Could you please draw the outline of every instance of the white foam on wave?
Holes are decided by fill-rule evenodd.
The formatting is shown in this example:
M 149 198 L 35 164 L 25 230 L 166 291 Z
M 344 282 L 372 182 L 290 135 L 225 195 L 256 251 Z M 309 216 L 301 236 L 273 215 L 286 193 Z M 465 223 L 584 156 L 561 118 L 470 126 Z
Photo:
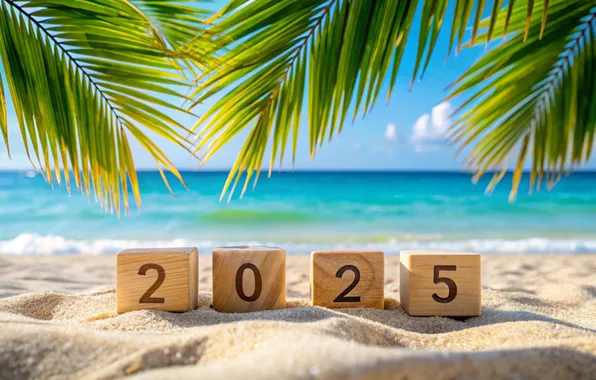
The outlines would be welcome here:
M 306 254 L 314 250 L 333 249 L 368 249 L 381 250 L 388 254 L 395 254 L 404 249 L 426 249 L 456 251 L 468 251 L 482 253 L 592 253 L 596 252 L 596 240 L 582 239 L 560 239 L 532 238 L 516 240 L 498 239 L 448 240 L 391 240 L 386 242 L 366 243 L 287 243 L 271 241 L 229 241 L 223 242 L 219 241 L 183 239 L 161 240 L 125 240 L 109 239 L 75 240 L 55 235 L 41 235 L 33 233 L 26 233 L 9 240 L 0 240 L 0 254 L 7 255 L 56 255 L 85 254 L 89 255 L 112 254 L 127 248 L 173 247 L 192 246 L 198 247 L 201 253 L 210 253 L 213 247 L 229 245 L 272 245 L 284 247 L 291 254 Z

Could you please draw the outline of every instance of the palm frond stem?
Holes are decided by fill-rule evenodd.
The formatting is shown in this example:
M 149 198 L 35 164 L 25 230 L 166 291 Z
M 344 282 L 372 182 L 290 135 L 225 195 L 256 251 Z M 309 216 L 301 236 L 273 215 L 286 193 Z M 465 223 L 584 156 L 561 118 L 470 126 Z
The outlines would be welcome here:
M 578 34 L 571 42 L 566 52 L 565 51 L 562 55 L 561 61 L 558 62 L 553 69 L 546 84 L 545 85 L 549 87 L 554 83 L 557 77 L 563 74 L 563 69 L 571 64 L 569 57 L 574 55 L 575 49 L 579 47 L 579 41 L 584 37 L 584 33 L 590 28 L 593 21 L 596 20 L 596 8 L 591 12 L 591 16 L 581 25 L 582 29 L 580 30 Z
M 16 9 L 23 15 L 32 22 L 42 31 L 47 35 L 60 50 L 64 52 L 69 59 L 82 73 L 89 81 L 98 92 L 110 109 L 111 112 L 121 127 L 124 125 L 116 110 L 99 86 L 88 73 L 63 45 L 57 41 L 57 39 L 35 18 L 12 0 L 3 0 Z
M 264 116 L 268 110 L 271 104 L 276 97 L 280 90 L 289 72 L 297 58 L 299 57 L 302 51 L 307 45 L 309 40 L 314 34 L 318 27 L 320 26 L 321 22 L 328 13 L 330 9 L 335 3 L 338 0 L 330 0 L 327 6 L 323 7 L 322 13 L 315 21 L 314 25 L 308 32 L 297 49 L 293 56 L 290 60 L 285 70 L 269 98 L 267 103 L 263 109 L 260 115 Z M 312 154 L 311 157 L 312 160 Z
M 575 53 L 575 49 L 579 47 L 579 43 L 585 36 L 586 31 L 592 27 L 592 23 L 596 20 L 596 8 L 592 10 L 592 11 L 590 16 L 580 26 L 581 30 L 577 34 L 577 36 L 567 45 L 569 45 L 566 51 L 561 54 L 561 58 L 554 66 L 544 86 L 543 92 L 535 107 L 531 125 L 534 125 L 542 107 L 546 107 L 549 96 L 549 94 L 554 94 L 555 88 L 558 78 L 563 76 L 565 68 L 571 65 L 570 59 Z

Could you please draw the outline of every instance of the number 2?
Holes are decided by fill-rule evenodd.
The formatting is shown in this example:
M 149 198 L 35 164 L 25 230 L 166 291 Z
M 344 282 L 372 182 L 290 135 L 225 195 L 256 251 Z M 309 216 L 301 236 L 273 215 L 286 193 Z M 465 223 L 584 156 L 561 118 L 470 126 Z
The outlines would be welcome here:
M 334 302 L 360 302 L 361 300 L 360 296 L 353 296 L 347 297 L 347 294 L 354 289 L 360 280 L 360 271 L 356 266 L 352 265 L 344 265 L 337 271 L 336 276 L 338 278 L 342 278 L 344 273 L 349 270 L 354 273 L 355 277 L 352 283 L 342 292 L 334 299 Z
M 165 271 L 163 267 L 157 264 L 144 264 L 139 270 L 138 275 L 146 275 L 148 270 L 153 269 L 158 272 L 158 277 L 154 284 L 146 291 L 140 299 L 138 303 L 153 303 L 158 304 L 165 303 L 165 298 L 157 297 L 151 297 L 156 290 L 162 285 L 165 279 Z
M 456 271 L 456 265 L 441 265 L 437 266 L 434 266 L 434 284 L 444 283 L 448 286 L 449 292 L 447 297 L 445 298 L 438 296 L 436 293 L 431 296 L 436 302 L 443 303 L 450 303 L 456 298 L 457 294 L 457 287 L 455 283 L 452 279 L 445 277 L 439 277 L 441 270 L 448 271 Z

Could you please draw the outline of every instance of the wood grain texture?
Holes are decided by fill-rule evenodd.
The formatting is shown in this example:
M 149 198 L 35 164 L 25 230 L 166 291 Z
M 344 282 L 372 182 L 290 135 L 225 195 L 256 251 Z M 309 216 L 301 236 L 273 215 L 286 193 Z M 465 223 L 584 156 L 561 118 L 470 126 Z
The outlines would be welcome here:
M 236 313 L 277 309 L 284 309 L 286 305 L 286 253 L 284 249 L 268 247 L 222 247 L 213 249 L 212 259 L 213 263 L 213 306 L 216 311 Z
M 116 306 L 118 314 L 129 311 L 146 309 L 179 312 L 189 311 L 196 308 L 198 297 L 198 248 L 168 248 L 166 249 L 134 249 L 124 250 L 117 254 L 116 277 Z
M 321 306 L 331 308 L 371 308 L 384 309 L 384 253 L 379 251 L 316 251 L 311 254 L 311 302 L 313 306 Z
M 400 256 L 400 301 L 402 306 L 409 315 L 416 316 L 459 316 L 464 317 L 479 316 L 481 312 L 481 259 L 479 254 L 435 251 L 401 251 Z

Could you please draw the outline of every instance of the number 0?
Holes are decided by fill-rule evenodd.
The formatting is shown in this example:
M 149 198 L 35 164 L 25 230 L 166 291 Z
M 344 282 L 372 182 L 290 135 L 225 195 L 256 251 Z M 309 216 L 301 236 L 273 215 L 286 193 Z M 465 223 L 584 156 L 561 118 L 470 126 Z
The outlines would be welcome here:
M 445 298 L 438 296 L 436 293 L 431 296 L 436 302 L 443 303 L 450 303 L 456 298 L 457 294 L 457 287 L 455 283 L 452 279 L 445 277 L 439 277 L 441 270 L 448 271 L 456 271 L 456 266 L 449 266 L 445 265 L 441 266 L 434 266 L 434 284 L 444 283 L 448 286 L 449 292 L 447 297 Z
M 237 293 L 242 300 L 249 302 L 254 302 L 260 297 L 262 289 L 262 278 L 261 274 L 259 270 L 254 264 L 250 263 L 246 263 L 240 266 L 236 274 L 235 284 Z M 253 293 L 251 296 L 247 296 L 244 292 L 243 285 L 243 274 L 246 269 L 250 269 L 253 273 L 255 280 L 255 288 Z

